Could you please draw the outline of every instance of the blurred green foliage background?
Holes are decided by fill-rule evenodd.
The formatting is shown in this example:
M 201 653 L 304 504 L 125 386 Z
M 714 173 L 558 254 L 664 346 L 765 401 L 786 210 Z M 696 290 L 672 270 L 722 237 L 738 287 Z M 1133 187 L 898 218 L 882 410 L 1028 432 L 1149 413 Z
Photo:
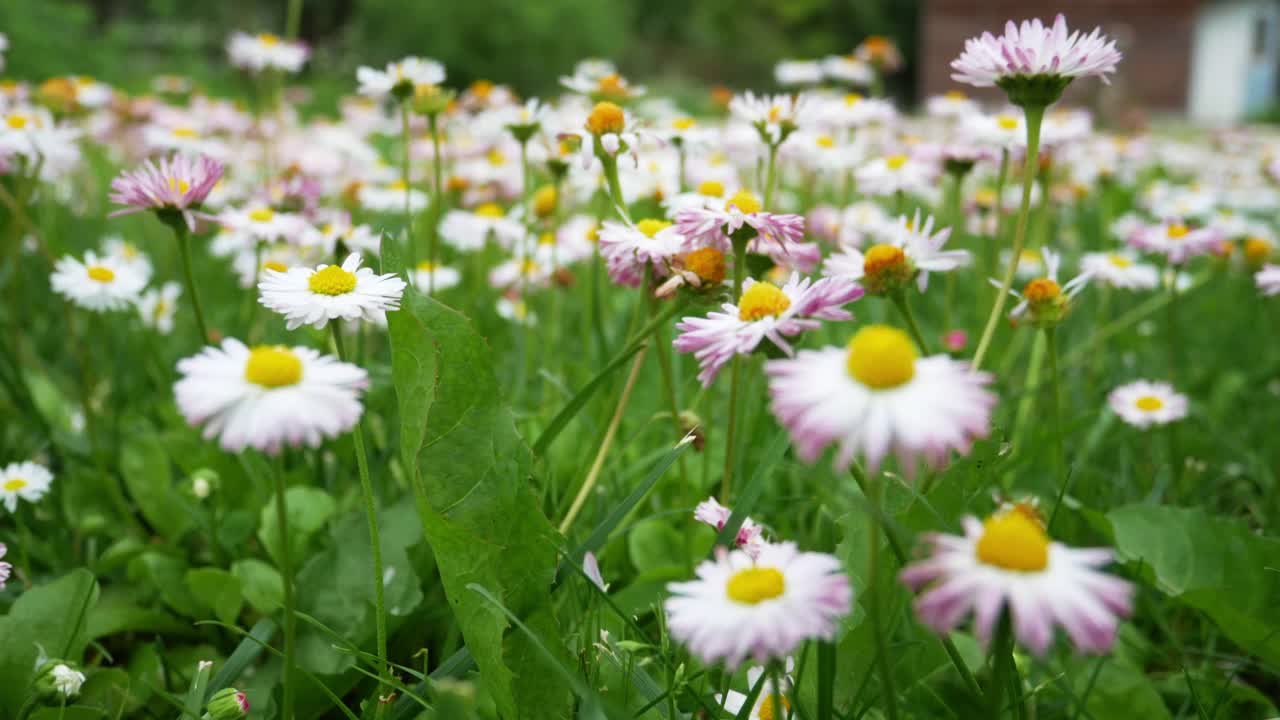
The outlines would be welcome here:
M 435 57 L 447 65 L 452 86 L 483 78 L 506 83 L 525 95 L 554 93 L 557 78 L 583 57 L 598 56 L 615 60 L 626 74 L 677 95 L 717 83 L 736 88 L 769 88 L 775 61 L 789 57 L 808 58 L 847 53 L 868 34 L 895 37 L 907 59 L 914 57 L 919 0 L 304 0 L 300 35 L 315 48 L 314 61 L 301 79 L 323 97 L 335 97 L 354 88 L 354 68 L 360 64 L 380 64 L 411 54 Z M 131 90 L 144 90 L 149 78 L 158 73 L 188 74 L 215 91 L 233 92 L 237 78 L 225 61 L 223 45 L 232 30 L 284 33 L 287 0 L 6 0 L 0 3 L 0 30 L 10 37 L 5 76 L 36 81 L 58 74 L 88 74 Z M 893 92 L 908 98 L 915 81 L 909 66 L 893 79 Z

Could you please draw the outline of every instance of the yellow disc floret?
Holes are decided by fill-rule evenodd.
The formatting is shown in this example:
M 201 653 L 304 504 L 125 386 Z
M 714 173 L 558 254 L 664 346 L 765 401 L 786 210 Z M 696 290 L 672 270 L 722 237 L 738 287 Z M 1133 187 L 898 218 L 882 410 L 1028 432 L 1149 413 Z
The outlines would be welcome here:
M 1024 289 L 1024 296 L 1029 303 L 1034 304 L 1039 304 L 1056 299 L 1061 295 L 1061 289 L 1058 283 L 1050 278 L 1045 277 L 1035 279 L 1027 283 Z
M 274 217 L 274 211 L 269 208 L 260 208 L 254 210 L 249 213 L 249 217 L 252 221 L 260 223 L 266 223 L 272 221 Z
M 1164 407 L 1164 403 L 1162 399 L 1154 396 L 1147 395 L 1138 398 L 1135 402 L 1135 406 L 1139 409 L 1146 412 L 1152 412 L 1160 410 Z
M 314 293 L 332 296 L 342 295 L 351 292 L 355 289 L 357 282 L 356 276 L 352 273 L 345 270 L 341 266 L 330 265 L 312 274 L 308 282 L 309 289 Z
M 267 270 L 272 270 L 278 272 L 286 272 L 288 269 L 287 265 L 281 262 L 273 260 L 269 260 L 263 263 L 262 269 Z
M 533 207 L 535 215 L 543 218 L 548 217 L 555 212 L 557 205 L 557 191 L 554 185 L 544 185 L 537 190 L 533 197 Z
M 908 156 L 901 154 L 895 154 L 897 155 L 892 155 L 886 158 L 885 162 L 889 169 L 898 170 L 902 168 L 908 161 Z
M 729 598 L 740 603 L 753 605 L 783 595 L 786 586 L 785 577 L 778 569 L 771 567 L 750 567 L 738 571 L 730 577 L 726 587 L 726 592 Z
M 1003 129 L 1009 131 L 1016 130 L 1019 125 L 1019 120 L 1017 117 L 1009 115 L 1002 115 L 997 118 L 997 124 Z
M 588 131 L 594 135 L 598 136 L 610 133 L 621 133 L 625 128 L 625 114 L 622 108 L 614 103 L 606 101 L 597 103 L 587 118 L 585 126 Z
M 776 286 L 768 282 L 756 282 L 744 291 L 739 301 L 739 318 L 744 321 L 756 321 L 769 316 L 775 317 L 779 316 L 791 306 L 791 299 Z
M 699 279 L 706 283 L 717 284 L 722 283 L 726 275 L 726 266 L 724 253 L 715 248 L 705 247 L 688 253 L 684 258 L 685 267 L 697 275 Z
M 655 237 L 657 233 L 673 224 L 670 222 L 658 219 L 643 219 L 636 223 L 636 228 L 647 237 L 651 238 Z
M 1172 239 L 1181 239 L 1190 233 L 1190 229 L 1185 224 L 1179 223 L 1168 226 L 1167 231 L 1168 237 Z
M 481 205 L 474 209 L 474 213 L 479 216 L 489 218 L 500 218 L 504 216 L 505 212 L 500 206 L 495 203 L 489 202 Z
M 1133 265 L 1133 261 L 1129 258 L 1123 255 L 1113 253 L 1108 256 L 1108 260 L 1111 265 L 1118 268 L 1128 268 Z
M 905 252 L 900 247 L 884 244 L 875 244 L 864 254 L 864 274 L 869 275 L 877 275 L 900 267 L 906 263 Z
M 851 376 L 863 385 L 876 390 L 884 390 L 899 387 L 913 379 L 918 355 L 915 345 L 909 336 L 900 329 L 885 325 L 869 325 L 860 329 L 848 343 L 847 368 Z
M 3 484 L 3 489 L 10 492 L 17 492 L 27 487 L 28 483 L 24 478 L 12 478 Z
M 762 211 L 762 205 L 759 199 L 752 192 L 745 190 L 740 190 L 728 199 L 725 205 L 725 209 L 728 210 L 732 207 L 737 207 L 740 212 L 750 214 Z
M 775 695 L 767 694 L 763 696 L 762 703 L 759 708 L 758 714 L 759 720 L 783 720 L 775 715 L 775 706 L 780 705 L 784 715 L 790 714 L 791 704 L 785 695 Z
M 696 192 L 701 195 L 711 197 L 723 197 L 725 190 L 723 183 L 712 180 L 701 182 L 697 187 Z
M 284 346 L 256 346 L 251 351 L 245 369 L 245 380 L 265 388 L 275 388 L 294 385 L 301 381 L 303 373 L 302 360 L 293 352 Z
M 111 283 L 115 278 L 115 274 L 113 270 L 104 266 L 97 265 L 87 267 L 87 274 L 90 279 L 100 283 Z
M 984 522 L 982 535 L 975 546 L 978 560 L 986 564 L 1013 571 L 1034 572 L 1045 570 L 1049 561 L 1049 539 L 1043 527 L 1025 512 L 1004 512 L 990 517 Z

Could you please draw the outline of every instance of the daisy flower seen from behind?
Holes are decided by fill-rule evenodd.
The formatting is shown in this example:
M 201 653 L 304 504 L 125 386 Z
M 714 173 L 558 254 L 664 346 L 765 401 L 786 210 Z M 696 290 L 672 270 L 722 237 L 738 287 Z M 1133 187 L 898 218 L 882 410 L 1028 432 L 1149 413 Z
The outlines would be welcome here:
M 19 500 L 31 503 L 39 502 L 48 491 L 54 478 L 48 469 L 38 463 L 28 461 L 11 463 L 0 470 L 0 503 L 11 513 L 16 512 Z
M 766 363 L 772 412 L 787 429 L 799 457 L 807 463 L 815 462 L 827 446 L 835 446 L 834 464 L 839 471 L 848 468 L 857 455 L 865 458 L 869 470 L 876 471 L 888 454 L 895 453 L 906 474 L 912 474 L 921 456 L 934 467 L 944 464 L 950 452 L 967 453 L 974 439 L 987 436 L 996 396 L 985 388 L 993 380 L 989 374 L 971 372 L 967 364 L 941 354 L 919 359 L 915 344 L 904 331 L 886 325 L 869 325 L 859 329 L 845 348 L 833 347 L 800 351 L 795 357 Z
M 792 348 L 785 338 L 819 327 L 819 320 L 849 320 L 853 316 L 843 306 L 861 297 L 864 291 L 855 283 L 837 278 L 823 278 L 815 282 L 794 273 L 782 287 L 748 278 L 738 303 L 723 303 L 721 312 L 712 311 L 705 317 L 686 317 L 676 326 L 680 333 L 672 343 L 677 351 L 695 354 L 701 369 L 698 377 L 704 386 L 709 386 L 723 367 L 736 355 L 750 355 L 765 338 L 789 355 Z
M 963 519 L 964 536 L 937 534 L 928 536 L 929 556 L 903 569 L 900 579 L 919 594 L 914 606 L 921 622 L 942 635 L 953 631 L 971 611 L 974 615 L 977 638 L 988 647 L 1002 613 L 1008 611 L 1017 640 L 1039 657 L 1044 655 L 1052 644 L 1055 625 L 1064 628 L 1078 650 L 1087 653 L 1106 653 L 1113 645 L 1120 619 L 1131 613 L 1133 585 L 1097 569 L 1113 560 L 1112 550 L 1103 548 L 1072 548 L 1050 540 L 1037 514 L 1019 506 L 993 514 L 983 522 L 971 516 Z
M 360 267 L 362 259 L 359 253 L 353 253 L 340 265 L 321 265 L 315 268 L 295 267 L 282 272 L 268 268 L 258 286 L 262 305 L 285 316 L 287 329 L 291 330 L 305 324 L 320 329 L 330 320 L 375 320 L 384 312 L 397 309 L 406 282 L 394 274 L 377 275 L 370 267 Z
M 698 504 L 695 509 L 694 516 L 696 520 L 712 527 L 718 532 L 724 529 L 732 515 L 731 509 L 722 505 L 712 496 Z M 757 525 L 750 517 L 744 518 L 734 539 L 734 546 L 743 550 L 753 557 L 757 557 L 765 542 L 763 538 L 763 528 Z
M 1170 383 L 1139 380 L 1115 388 L 1108 396 L 1108 404 L 1114 413 L 1128 424 L 1141 429 L 1146 429 L 1155 425 L 1165 425 L 1185 418 L 1188 411 L 1188 401 L 1185 395 L 1178 393 Z
M 230 337 L 218 347 L 206 347 L 201 353 L 178 362 L 179 379 L 173 388 L 178 408 L 189 424 L 202 427 L 205 439 L 217 439 L 220 446 L 230 452 L 240 452 L 249 446 L 273 455 L 283 447 L 318 447 L 325 438 L 333 438 L 352 429 L 364 410 L 359 398 L 369 383 L 365 370 L 305 347 L 261 346 L 250 348 Z
M 747 552 L 718 550 L 715 558 L 699 564 L 695 580 L 668 584 L 670 595 L 664 606 L 671 635 L 707 664 L 723 661 L 727 667 L 735 668 L 749 657 L 759 663 L 786 658 L 807 639 L 833 639 L 841 618 L 849 613 L 854 595 L 837 557 L 825 554 L 800 551 L 793 542 L 765 546 L 754 560 Z

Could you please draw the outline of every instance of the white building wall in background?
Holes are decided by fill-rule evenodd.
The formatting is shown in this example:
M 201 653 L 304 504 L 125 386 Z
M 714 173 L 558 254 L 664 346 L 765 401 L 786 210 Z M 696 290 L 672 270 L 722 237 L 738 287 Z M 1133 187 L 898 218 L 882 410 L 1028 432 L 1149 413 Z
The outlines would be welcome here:
M 1198 11 L 1193 40 L 1188 114 L 1193 121 L 1215 125 L 1228 124 L 1242 119 L 1246 111 L 1248 77 L 1252 61 L 1252 35 L 1256 18 L 1275 3 L 1244 0 L 1231 0 L 1224 2 L 1205 2 Z

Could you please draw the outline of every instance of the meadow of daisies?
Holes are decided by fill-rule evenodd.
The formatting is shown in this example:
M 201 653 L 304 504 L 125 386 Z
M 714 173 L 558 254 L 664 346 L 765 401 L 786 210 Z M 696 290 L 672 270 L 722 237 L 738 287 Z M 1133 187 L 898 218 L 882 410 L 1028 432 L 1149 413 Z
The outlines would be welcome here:
M 210 98 L 181 77 L 157 77 L 146 96 L 77 76 L 0 85 L 0 416 L 0 719 L 191 718 L 527 719 L 1272 718 L 1280 695 L 1280 576 L 1274 430 L 1280 419 L 1276 244 L 1280 189 L 1280 134 L 1261 128 L 1116 133 L 1069 101 L 1078 86 L 1102 84 L 1125 61 L 1107 36 L 1070 30 L 1062 17 L 998 28 L 955 49 L 955 91 L 904 109 L 878 91 L 904 61 L 890 39 L 868 38 L 847 56 L 781 63 L 759 92 L 715 89 L 709 111 L 686 111 L 598 59 L 580 62 L 555 98 L 520 98 L 500 83 L 451 88 L 444 66 L 422 57 L 359 70 L 336 118 L 294 101 L 309 49 L 286 34 L 235 34 L 226 55 L 254 91 L 241 98 Z

